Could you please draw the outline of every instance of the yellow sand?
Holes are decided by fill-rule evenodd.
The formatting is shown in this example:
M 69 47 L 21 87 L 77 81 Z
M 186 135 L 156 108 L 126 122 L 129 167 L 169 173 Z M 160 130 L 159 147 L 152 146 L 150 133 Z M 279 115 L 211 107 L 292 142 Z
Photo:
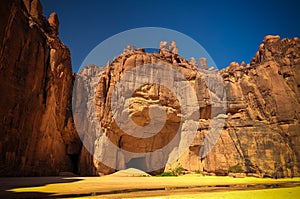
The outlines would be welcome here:
M 253 184 L 272 183 L 293 182 L 297 181 L 300 182 L 300 178 L 271 179 L 265 178 L 261 179 L 252 177 L 243 178 L 221 177 L 212 176 L 188 175 L 177 177 L 121 177 L 115 174 L 115 175 L 100 177 L 79 177 L 65 178 L 68 179 L 79 179 L 80 181 L 66 183 L 48 184 L 43 186 L 19 188 L 11 189 L 10 191 L 19 193 L 32 192 L 47 193 L 58 196 L 68 194 L 83 194 L 92 195 L 92 193 L 97 193 L 97 198 L 120 198 L 124 197 L 129 198 L 141 197 L 156 198 L 246 198 L 269 198 L 294 198 L 295 196 L 300 194 L 300 187 L 292 188 L 282 188 L 258 190 L 230 191 L 222 190 L 222 192 L 208 192 L 208 193 L 196 191 L 192 188 L 188 190 L 181 189 L 177 190 L 172 189 L 172 187 L 191 187 L 207 185 Z M 146 189 L 148 188 L 162 188 L 165 190 L 149 191 L 143 191 L 128 193 L 107 194 L 106 192 L 130 189 Z M 102 191 L 104 194 L 98 196 Z M 95 197 L 87 197 L 91 199 Z

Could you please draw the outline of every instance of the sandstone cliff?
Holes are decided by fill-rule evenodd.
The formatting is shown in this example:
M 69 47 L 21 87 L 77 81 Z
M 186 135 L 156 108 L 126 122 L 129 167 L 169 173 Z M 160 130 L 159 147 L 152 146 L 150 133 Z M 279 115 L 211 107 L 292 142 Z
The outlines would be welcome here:
M 204 66 L 200 73 L 195 68 L 195 60 L 188 61 L 181 57 L 168 51 L 162 50 L 158 53 L 147 53 L 142 49 L 127 51 L 118 57 L 110 64 L 106 65 L 106 70 L 101 76 L 96 93 L 96 111 L 104 133 L 95 141 L 95 150 L 102 154 L 117 154 L 118 160 L 112 165 L 116 168 L 121 168 L 144 164 L 148 168 L 157 161 L 147 157 L 143 160 L 139 157 L 128 159 L 117 151 L 106 151 L 105 144 L 101 145 L 101 136 L 109 137 L 112 143 L 128 151 L 137 152 L 153 151 L 167 144 L 175 136 L 171 133 L 178 131 L 180 118 L 180 109 L 178 101 L 172 92 L 162 86 L 151 84 L 140 87 L 134 94 L 130 100 L 129 113 L 134 122 L 140 126 L 144 126 L 150 123 L 149 112 L 149 107 L 155 103 L 160 104 L 165 108 L 167 115 L 167 120 L 165 128 L 161 130 L 159 134 L 147 139 L 138 139 L 126 134 L 115 122 L 111 108 L 111 98 L 114 87 L 121 77 L 129 70 L 140 65 L 160 63 L 164 65 L 170 65 L 178 69 L 195 89 L 200 107 L 200 118 L 197 122 L 199 126 L 193 143 L 186 152 L 171 165 L 167 164 L 167 158 L 160 161 L 165 161 L 166 169 L 172 169 L 180 165 L 189 171 L 201 171 L 222 174 L 228 173 L 228 168 L 239 164 L 245 173 L 254 173 L 261 176 L 280 177 L 300 176 L 300 161 L 300 133 L 299 119 L 300 108 L 299 104 L 300 100 L 300 42 L 298 38 L 280 40 L 279 36 L 267 36 L 260 47 L 258 52 L 249 65 L 239 64 L 234 62 L 228 67 L 220 71 L 208 70 Z M 199 154 L 213 118 L 225 119 L 220 138 L 210 153 L 205 158 L 199 158 Z M 212 107 L 213 98 L 221 98 L 226 96 L 227 110 L 223 112 L 216 107 Z M 98 173 L 110 173 L 115 170 L 95 161 Z M 218 73 L 224 80 L 224 91 L 218 84 Z M 205 79 L 212 79 L 210 87 L 206 85 Z M 124 99 L 120 99 L 117 104 L 125 103 Z M 139 80 L 133 79 L 133 84 Z M 200 62 L 206 62 L 203 58 Z M 166 156 L 171 156 L 169 152 Z
M 174 41 L 169 47 L 165 42 L 160 43 L 161 48 L 160 53 L 148 53 L 141 49 L 128 49 L 106 66 L 105 70 L 96 81 L 90 82 L 88 78 L 83 78 L 81 83 L 76 84 L 75 88 L 87 84 L 89 91 L 96 89 L 95 98 L 75 98 L 75 106 L 95 104 L 95 112 L 88 112 L 87 117 L 96 117 L 98 122 L 102 127 L 103 134 L 92 137 L 85 137 L 79 134 L 82 140 L 96 139 L 91 146 L 96 156 L 110 158 L 108 154 L 117 154 L 118 158 L 112 165 L 120 169 L 137 165 L 155 168 L 156 162 L 163 162 L 166 170 L 181 166 L 189 171 L 201 171 L 222 174 L 227 173 L 230 167 L 240 165 L 244 172 L 265 176 L 277 177 L 300 176 L 300 128 L 299 124 L 300 110 L 300 43 L 298 38 L 280 40 L 279 36 L 267 36 L 249 65 L 234 63 L 221 71 L 207 70 L 205 59 L 200 59 L 201 73 L 197 69 L 197 62 L 193 58 L 189 61 L 177 55 L 178 50 Z M 0 104 L 0 176 L 57 175 L 63 171 L 77 172 L 83 175 L 96 175 L 95 166 L 98 174 L 107 174 L 115 171 L 92 157 L 82 145 L 75 129 L 72 117 L 72 89 L 74 77 L 72 73 L 69 49 L 57 38 L 59 22 L 55 13 L 51 14 L 47 21 L 42 14 L 42 7 L 38 0 L 5 0 L 0 2 L 0 25 L 1 29 L 0 36 L 0 89 L 1 93 Z M 187 120 L 180 124 L 182 114 L 179 101 L 174 93 L 167 88 L 157 84 L 144 85 L 137 89 L 129 102 L 129 113 L 136 125 L 145 126 L 151 122 L 150 106 L 160 104 L 166 112 L 166 124 L 157 135 L 147 138 L 137 138 L 127 135 L 117 124 L 112 116 L 111 103 L 124 104 L 125 98 L 113 103 L 111 97 L 115 85 L 124 74 L 135 67 L 146 64 L 160 64 L 172 67 L 181 72 L 190 85 L 195 89 L 199 105 L 200 121 Z M 131 152 L 145 152 L 154 151 L 161 148 L 175 138 L 177 146 L 182 143 L 180 139 L 189 131 L 189 126 L 197 125 L 197 133 L 191 146 L 173 164 L 168 164 L 169 159 L 176 153 L 176 149 L 165 152 L 159 160 L 154 158 L 137 156 L 129 159 L 118 151 L 107 151 L 102 137 L 107 137 L 117 146 Z M 210 129 L 209 126 L 214 119 L 222 122 L 220 138 L 212 150 L 207 156 L 200 158 L 205 151 L 203 144 Z M 89 71 L 95 70 L 95 66 L 86 68 L 79 75 L 88 75 Z M 83 121 L 82 126 L 87 129 L 92 129 L 98 125 L 85 126 Z M 189 100 L 191 92 L 182 92 Z M 223 106 L 218 100 L 225 100 L 227 107 Z M 181 136 L 177 138 L 174 132 L 179 130 Z M 129 83 L 134 84 L 140 79 L 132 79 Z M 159 123 L 162 118 L 153 118 Z M 174 82 L 186 81 L 178 78 Z M 161 111 L 161 107 L 153 110 Z M 152 73 L 156 70 L 149 68 Z
M 249 65 L 233 63 L 228 67 L 220 71 L 224 79 L 227 90 L 228 108 L 226 117 L 228 117 L 223 131 L 217 144 L 208 156 L 199 162 L 191 150 L 179 162 L 185 167 L 191 170 L 196 169 L 194 162 L 198 162 L 199 168 L 208 171 L 215 171 L 226 170 L 233 165 L 240 165 L 245 172 L 254 173 L 266 176 L 274 177 L 299 176 L 300 162 L 300 147 L 299 143 L 300 135 L 300 128 L 299 124 L 300 112 L 300 42 L 298 38 L 280 40 L 279 36 L 266 36 L 256 55 Z M 195 140 L 196 145 L 201 143 L 201 140 Z
M 51 14 L 47 21 L 42 14 L 42 7 L 38 0 L 5 0 L 0 2 L 0 11 L 1 15 L 0 24 L 1 29 L 0 36 L 0 77 L 1 81 L 0 88 L 1 95 L 0 102 L 0 175 L 16 176 L 41 175 L 57 175 L 63 171 L 70 171 L 72 172 L 77 170 L 77 161 L 81 148 L 81 144 L 74 127 L 71 112 L 71 105 L 73 76 L 69 49 L 57 38 L 58 30 L 58 19 L 55 13 Z

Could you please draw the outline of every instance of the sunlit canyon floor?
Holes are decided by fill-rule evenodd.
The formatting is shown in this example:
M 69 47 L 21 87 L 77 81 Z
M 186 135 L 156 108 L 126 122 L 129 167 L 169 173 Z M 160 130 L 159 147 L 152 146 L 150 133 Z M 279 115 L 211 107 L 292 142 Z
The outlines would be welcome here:
M 153 176 L 149 177 L 141 176 L 119 175 L 110 175 L 102 177 L 27 177 L 5 178 L 0 178 L 0 198 L 145 198 L 236 198 L 297 198 L 300 194 L 300 178 L 268 179 L 270 178 L 256 178 L 252 177 L 240 178 L 208 176 L 202 176 L 196 174 L 192 175 L 187 175 L 176 177 L 157 177 Z

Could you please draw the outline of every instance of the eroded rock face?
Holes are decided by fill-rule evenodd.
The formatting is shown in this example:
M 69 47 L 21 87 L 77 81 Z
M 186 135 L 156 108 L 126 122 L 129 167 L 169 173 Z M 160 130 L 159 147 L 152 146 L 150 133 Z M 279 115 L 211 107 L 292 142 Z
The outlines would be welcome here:
M 227 173 L 229 168 L 239 164 L 246 173 L 255 173 L 260 176 L 283 177 L 299 176 L 300 162 L 299 134 L 300 90 L 299 60 L 300 56 L 300 43 L 298 38 L 280 40 L 279 36 L 267 36 L 254 59 L 247 65 L 234 62 L 228 67 L 220 71 L 204 69 L 199 73 L 194 64 L 177 55 L 164 50 L 158 53 L 150 54 L 140 50 L 134 50 L 124 53 L 107 66 L 100 79 L 96 94 L 96 105 L 100 123 L 104 132 L 103 136 L 107 136 L 117 146 L 130 151 L 150 151 L 161 145 L 167 144 L 169 138 L 176 129 L 180 119 L 179 103 L 171 92 L 157 85 L 146 85 L 137 90 L 130 100 L 129 112 L 131 117 L 136 124 L 143 126 L 149 124 L 149 106 L 154 103 L 163 104 L 167 113 L 167 130 L 162 133 L 163 137 L 152 137 L 151 140 L 136 139 L 129 136 L 115 124 L 111 111 L 111 95 L 114 87 L 120 78 L 129 70 L 139 65 L 159 63 L 171 65 L 179 70 L 194 88 L 197 94 L 200 116 L 198 131 L 192 145 L 177 161 L 170 165 L 166 165 L 166 170 L 174 168 L 179 165 L 190 171 L 202 171 L 220 173 Z M 199 159 L 199 154 L 213 118 L 225 120 L 220 137 L 216 145 L 206 157 Z M 212 108 L 213 98 L 221 98 L 226 96 L 227 109 L 224 113 L 216 107 Z M 104 174 L 114 172 L 114 170 L 96 161 L 94 162 L 98 172 Z M 116 163 L 124 167 L 130 165 L 130 160 L 120 158 Z M 223 89 L 217 82 L 218 77 L 217 73 L 221 75 L 225 85 Z M 101 139 L 97 139 L 95 148 L 102 153 L 105 148 L 98 145 Z M 210 87 L 203 79 L 212 79 Z M 118 153 L 118 151 L 110 151 L 110 153 Z M 136 80 L 132 80 L 133 85 Z
M 101 125 L 102 129 L 102 134 L 94 141 L 95 165 L 99 174 L 106 174 L 114 172 L 115 168 L 122 169 L 137 166 L 141 169 L 152 170 L 158 161 L 163 162 L 163 166 L 161 170 L 154 170 L 153 174 L 162 172 L 172 159 L 177 156 L 178 150 L 178 146 L 183 145 L 187 139 L 193 139 L 193 134 L 188 127 L 196 125 L 195 133 L 202 123 L 198 121 L 209 122 L 211 116 L 216 117 L 222 113 L 226 114 L 226 110 L 223 104 L 219 103 L 220 99 L 225 102 L 226 92 L 221 75 L 217 75 L 217 71 L 202 70 L 202 74 L 198 70 L 197 65 L 195 60 L 189 61 L 173 53 L 163 49 L 158 53 L 148 53 L 141 49 L 128 51 L 116 58 L 112 63 L 107 65 L 105 70 L 101 75 L 96 92 L 96 111 L 98 115 L 98 121 Z M 178 71 L 183 75 L 184 79 L 169 81 L 171 87 L 185 80 L 195 92 L 196 96 L 197 110 L 199 116 L 194 120 L 184 120 L 180 123 L 182 118 L 181 107 L 183 103 L 179 103 L 178 98 L 175 93 L 164 86 L 156 84 L 146 84 L 137 89 L 129 100 L 125 98 L 120 97 L 117 102 L 112 102 L 112 96 L 116 85 L 125 74 L 145 64 L 150 74 L 155 74 L 156 70 L 156 65 L 160 65 L 173 68 Z M 136 125 L 141 126 L 147 126 L 151 121 L 149 114 L 149 107 L 160 103 L 166 112 L 166 122 L 164 128 L 149 138 L 137 138 L 127 134 L 126 129 L 130 129 L 133 125 L 126 126 L 128 118 L 122 118 L 124 129 L 118 125 L 113 117 L 114 113 L 112 107 L 124 104 L 128 102 L 129 115 Z M 178 140 L 171 150 L 162 151 L 163 157 L 158 158 L 145 155 L 141 153 L 150 152 L 161 149 L 168 144 L 173 138 Z M 137 154 L 129 158 L 117 149 L 111 150 L 104 141 L 103 137 L 108 137 L 115 146 Z M 128 86 L 138 84 L 144 77 L 143 75 L 130 78 Z M 184 94 L 183 100 L 191 101 L 192 94 L 184 88 L 180 88 Z M 101 159 L 111 159 L 113 169 L 108 167 L 98 160 Z M 190 150 L 197 150 L 197 155 L 199 155 L 201 144 L 195 143 Z M 200 138 L 203 142 L 205 131 L 199 131 L 195 138 Z M 199 161 L 192 161 L 188 160 L 185 164 L 193 164 L 196 168 Z M 92 73 L 94 67 L 84 68 L 85 73 Z M 142 132 L 136 128 L 137 134 L 147 134 L 147 131 Z M 127 85 L 121 91 L 120 95 L 126 93 Z M 146 78 L 159 78 L 158 74 Z M 164 74 L 164 78 L 171 78 L 170 74 Z M 154 117 L 153 120 L 160 120 L 160 117 Z
M 0 88 L 1 93 L 0 104 L 0 134 L 2 138 L 0 142 L 0 175 L 14 176 L 51 175 L 57 175 L 61 172 L 72 172 L 76 171 L 77 161 L 81 148 L 81 144 L 74 127 L 71 112 L 71 105 L 73 77 L 69 49 L 56 37 L 57 33 L 58 20 L 56 14 L 51 14 L 49 23 L 42 14 L 42 8 L 40 2 L 36 0 L 12 1 L 5 0 L 0 2 L 0 10 L 1 14 L 0 25 L 2 31 L 0 33 L 0 77 L 1 81 Z
M 147 169 L 151 170 L 158 164 L 157 161 L 167 163 L 170 154 L 170 150 L 164 154 L 158 159 L 153 159 L 154 157 L 140 155 L 138 154 L 146 153 L 160 149 L 167 145 L 174 137 L 179 144 L 179 140 L 176 136 L 177 131 L 184 127 L 180 127 L 181 113 L 178 100 L 166 86 L 162 86 L 154 83 L 143 85 L 136 90 L 130 99 L 120 97 L 117 102 L 111 100 L 115 86 L 122 76 L 132 69 L 142 65 L 147 65 L 147 71 L 151 74 L 157 72 L 153 65 L 163 65 L 167 67 L 173 67 L 173 65 L 180 71 L 187 80 L 173 80 L 176 81 L 190 81 L 194 88 L 197 81 L 197 69 L 187 61 L 175 54 L 169 53 L 165 51 L 160 54 L 156 54 L 147 53 L 140 49 L 137 49 L 123 54 L 106 67 L 106 69 L 102 74 L 96 90 L 96 111 L 98 115 L 98 121 L 101 125 L 103 130 L 103 134 L 95 140 L 95 156 L 101 155 L 101 158 L 112 158 L 111 162 L 115 162 L 113 169 L 106 166 L 99 161 L 96 164 L 98 173 L 105 174 L 114 172 L 116 168 L 122 169 L 134 166 L 133 162 L 139 160 Z M 149 113 L 149 106 L 160 104 L 166 112 L 166 122 L 162 129 L 155 135 L 145 138 L 139 138 L 128 135 L 125 131 L 134 125 L 128 126 L 127 116 L 122 119 L 123 128 L 120 127 L 113 118 L 112 107 L 118 106 L 123 104 L 127 101 L 129 104 L 129 114 L 136 126 L 147 126 L 151 121 Z M 121 152 L 117 150 L 113 151 L 109 149 L 103 141 L 103 136 L 107 136 L 114 145 L 123 149 L 137 154 L 136 156 L 129 158 Z M 144 76 L 138 76 L 133 82 L 129 82 L 129 86 L 141 81 Z M 154 114 L 153 118 L 159 123 L 162 118 L 154 116 L 160 110 L 155 110 L 151 113 Z M 143 132 L 136 129 L 140 135 L 150 133 L 146 130 Z M 165 61 L 166 56 L 169 61 Z M 174 64 L 177 59 L 178 64 Z M 153 76 L 153 78 L 158 78 L 158 76 Z M 113 158 L 118 157 L 117 161 Z M 189 92 L 183 95 L 189 95 Z M 156 172 L 162 172 L 157 170 Z
M 205 58 L 200 60 L 201 72 L 197 68 L 197 63 L 195 59 L 188 61 L 177 55 L 178 50 L 174 41 L 169 45 L 163 41 L 160 45 L 160 53 L 146 53 L 143 49 L 127 48 L 123 54 L 107 65 L 99 80 L 94 82 L 84 81 L 76 86 L 89 85 L 88 89 L 96 89 L 96 98 L 76 98 L 75 105 L 79 106 L 87 100 L 89 104 L 95 104 L 96 112 L 86 114 L 87 118 L 96 114 L 97 120 L 102 127 L 103 134 L 83 139 L 92 139 L 95 155 L 106 154 L 108 159 L 110 154 L 118 154 L 118 161 L 112 159 L 115 168 L 131 167 L 136 162 L 152 167 L 158 159 L 143 160 L 138 156 L 129 160 L 117 151 L 106 151 L 105 145 L 102 141 L 104 136 L 109 138 L 115 145 L 126 150 L 136 152 L 145 152 L 155 150 L 169 143 L 179 128 L 181 137 L 186 133 L 189 125 L 198 125 L 197 132 L 192 144 L 184 154 L 171 164 L 167 162 L 177 150 L 164 154 L 162 161 L 166 166 L 166 170 L 181 166 L 190 171 L 202 171 L 220 174 L 228 173 L 228 168 L 239 164 L 245 172 L 262 176 L 281 177 L 299 176 L 300 162 L 300 137 L 299 133 L 300 99 L 300 42 L 298 38 L 280 40 L 280 36 L 267 36 L 264 40 L 255 56 L 249 64 L 232 62 L 230 66 L 220 71 L 207 70 Z M 0 36 L 0 89 L 1 93 L 0 106 L 0 176 L 56 175 L 67 172 L 77 172 L 83 175 L 108 174 L 116 170 L 106 166 L 96 159 L 82 146 L 74 127 L 71 111 L 71 104 L 73 77 L 69 49 L 57 38 L 59 21 L 55 13 L 51 14 L 48 20 L 43 17 L 41 3 L 37 0 L 10 1 L 6 0 L 0 2 L 0 25 L 1 29 Z M 168 88 L 155 84 L 145 85 L 136 90 L 129 102 L 129 112 L 132 119 L 138 126 L 144 126 L 150 123 L 149 106 L 159 104 L 166 110 L 167 121 L 165 126 L 158 135 L 145 139 L 129 136 L 119 128 L 112 116 L 111 107 L 111 95 L 118 80 L 129 70 L 144 64 L 159 64 L 172 67 L 181 72 L 190 85 L 195 89 L 199 108 L 200 119 L 196 121 L 190 120 L 184 121 L 183 126 L 178 125 L 182 116 L 178 99 Z M 207 156 L 200 158 L 204 142 L 209 130 L 210 125 L 214 118 L 223 121 L 221 135 L 216 145 Z M 221 99 L 226 101 L 228 107 L 223 111 L 224 106 L 215 102 Z M 87 126 L 83 125 L 87 130 L 95 128 L 94 124 Z M 87 68 L 82 73 L 88 73 L 96 68 Z M 125 100 L 120 99 L 117 104 L 123 104 Z M 128 82 L 134 84 L 138 79 Z M 178 138 L 177 145 L 182 142 Z M 183 95 L 190 96 L 190 92 Z
M 213 172 L 222 170 L 225 171 L 230 167 L 237 164 L 242 166 L 245 172 L 274 177 L 286 177 L 299 176 L 300 162 L 299 146 L 300 132 L 299 120 L 300 104 L 300 91 L 299 87 L 300 77 L 299 73 L 300 65 L 299 61 L 300 55 L 300 43 L 298 38 L 280 40 L 279 36 L 267 36 L 260 47 L 258 52 L 252 60 L 250 65 L 244 66 L 244 63 L 240 64 L 234 62 L 228 67 L 220 71 L 224 79 L 227 90 L 228 105 L 226 125 L 217 144 L 208 156 L 200 161 L 197 161 L 197 151 L 194 147 L 177 163 L 190 170 L 202 170 Z M 199 144 L 203 141 L 200 139 L 195 139 L 195 145 Z

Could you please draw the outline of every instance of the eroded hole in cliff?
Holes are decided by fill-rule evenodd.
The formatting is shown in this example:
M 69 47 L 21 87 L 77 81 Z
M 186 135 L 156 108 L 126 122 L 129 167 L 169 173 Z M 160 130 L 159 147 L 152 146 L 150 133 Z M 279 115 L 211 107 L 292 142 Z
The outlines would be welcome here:
M 71 162 L 72 166 L 72 171 L 74 174 L 78 174 L 79 172 L 78 173 L 78 168 L 79 154 L 69 154 L 68 156 Z
M 144 172 L 145 168 L 147 168 L 146 162 L 146 158 L 144 157 L 136 157 L 138 158 L 133 158 L 129 160 L 126 164 L 126 168 L 137 168 L 135 169 L 143 170 Z

